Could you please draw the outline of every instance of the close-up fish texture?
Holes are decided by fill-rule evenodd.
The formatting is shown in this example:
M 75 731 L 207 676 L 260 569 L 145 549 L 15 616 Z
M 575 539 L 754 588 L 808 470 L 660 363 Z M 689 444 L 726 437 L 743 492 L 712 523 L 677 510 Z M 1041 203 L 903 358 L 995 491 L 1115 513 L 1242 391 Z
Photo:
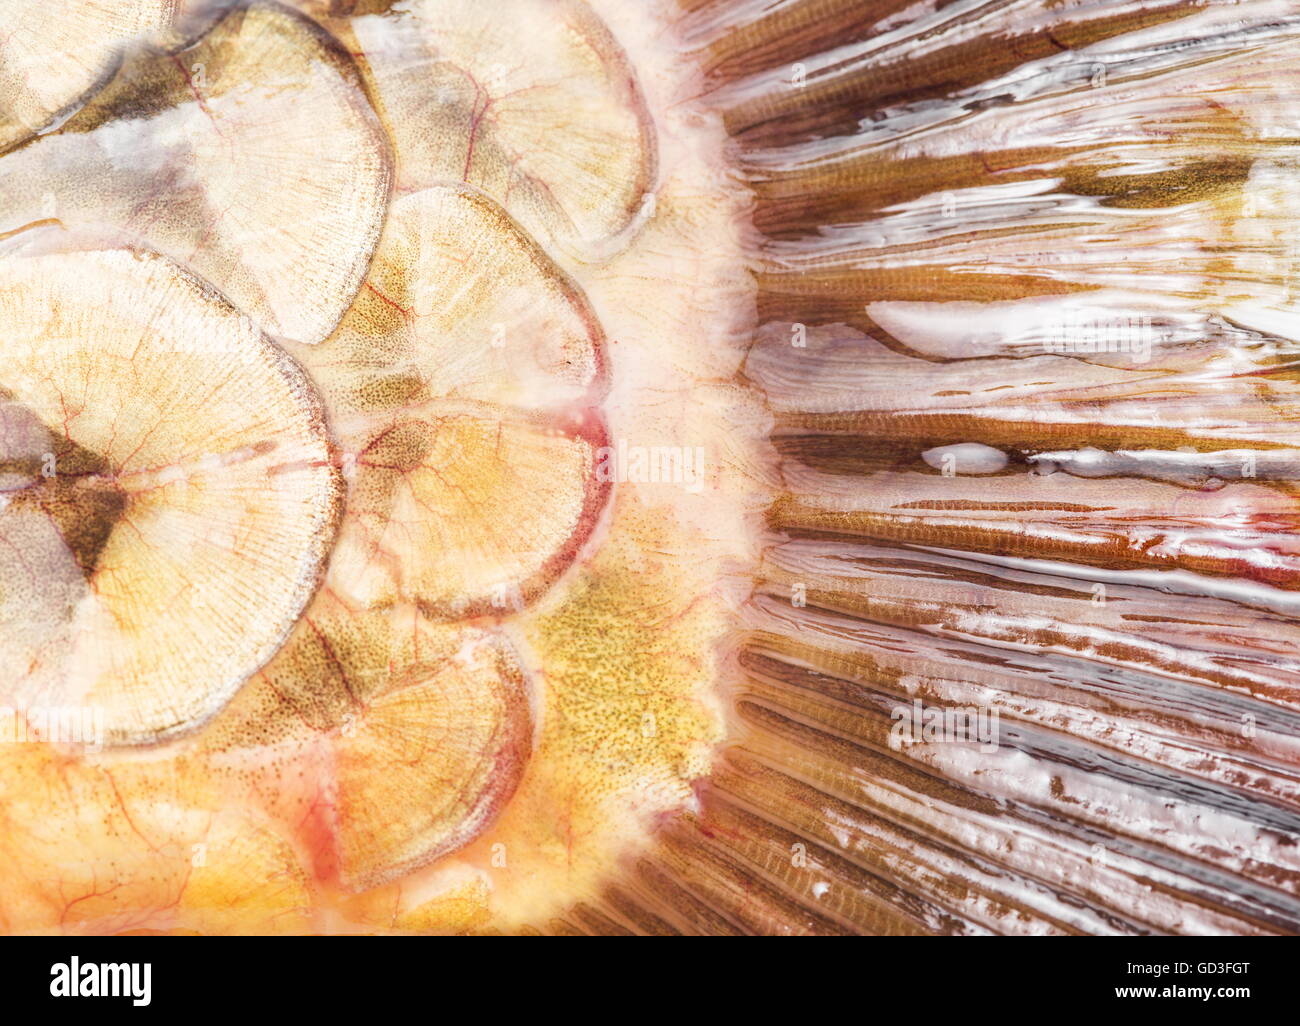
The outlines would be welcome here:
M 1300 1 L 1249 0 L 0 0 L 0 933 L 15 935 L 1288 935 L 1300 930 Z

